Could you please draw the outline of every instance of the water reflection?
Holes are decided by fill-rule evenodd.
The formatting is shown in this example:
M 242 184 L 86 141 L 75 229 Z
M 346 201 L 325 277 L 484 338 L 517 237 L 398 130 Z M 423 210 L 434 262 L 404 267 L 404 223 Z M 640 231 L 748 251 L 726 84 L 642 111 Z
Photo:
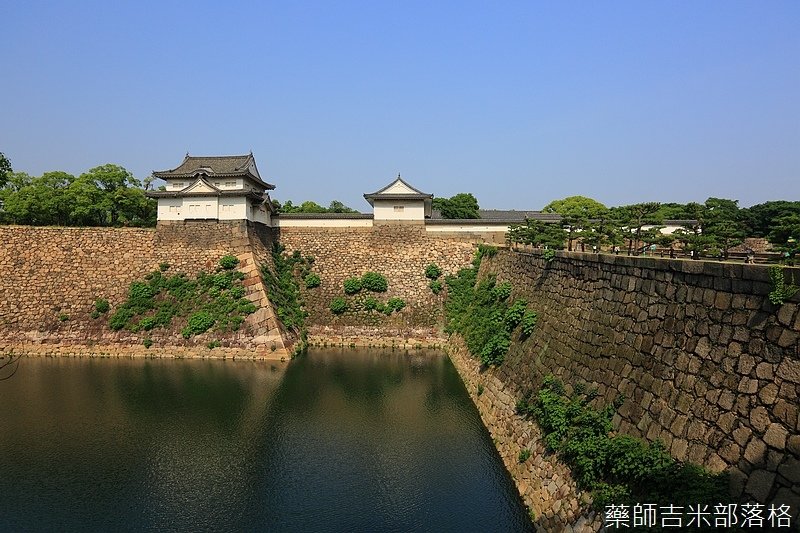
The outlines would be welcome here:
M 527 524 L 524 511 L 451 363 L 438 353 L 319 350 L 285 365 L 223 361 L 27 359 L 15 378 L 0 386 L 0 494 L 18 494 L 18 504 L 0 514 L 0 530 L 41 529 L 190 530 L 365 531 L 522 530 Z

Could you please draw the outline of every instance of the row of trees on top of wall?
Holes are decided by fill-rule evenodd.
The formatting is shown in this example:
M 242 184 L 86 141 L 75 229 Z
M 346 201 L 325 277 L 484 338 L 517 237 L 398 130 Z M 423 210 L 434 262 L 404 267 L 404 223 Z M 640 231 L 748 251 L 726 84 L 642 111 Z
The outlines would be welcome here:
M 89 226 L 154 226 L 156 222 L 157 202 L 146 197 L 141 183 L 126 169 L 118 165 L 108 164 L 95 167 L 77 177 L 63 171 L 51 171 L 35 177 L 22 172 L 14 172 L 8 159 L 0 152 L 0 223 L 36 225 Z
M 677 246 L 687 252 L 726 258 L 730 249 L 742 243 L 746 237 L 766 237 L 774 248 L 792 257 L 800 251 L 800 202 L 772 201 L 746 208 L 739 208 L 737 200 L 710 198 L 703 203 L 684 204 L 649 202 L 609 208 L 590 198 L 574 196 L 549 203 L 542 211 L 561 215 L 561 224 L 553 224 L 529 219 L 525 224 L 512 227 L 508 234 L 508 240 L 553 249 L 573 249 L 579 242 L 580 248 L 627 247 L 629 253 L 636 253 L 644 247 L 652 245 L 667 247 Z M 661 234 L 664 220 L 681 220 L 685 224 L 672 235 Z

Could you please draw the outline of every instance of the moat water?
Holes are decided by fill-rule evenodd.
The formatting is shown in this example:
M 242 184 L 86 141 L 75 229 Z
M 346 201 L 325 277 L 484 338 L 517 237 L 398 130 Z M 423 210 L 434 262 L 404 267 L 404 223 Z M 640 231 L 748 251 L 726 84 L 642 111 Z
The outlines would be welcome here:
M 15 377 L 0 383 L 0 531 L 44 530 L 371 531 L 524 531 L 530 527 L 525 509 L 452 363 L 442 354 L 394 351 L 316 350 L 287 364 L 239 361 L 24 358 Z

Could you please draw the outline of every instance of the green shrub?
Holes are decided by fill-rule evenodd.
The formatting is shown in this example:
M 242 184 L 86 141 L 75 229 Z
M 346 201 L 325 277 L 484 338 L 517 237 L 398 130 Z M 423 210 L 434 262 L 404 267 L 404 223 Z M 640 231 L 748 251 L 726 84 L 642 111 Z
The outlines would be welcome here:
M 518 455 L 518 461 L 519 463 L 523 463 L 529 459 L 532 453 L 530 449 L 526 448 L 525 448 L 521 450 L 520 451 Z
M 170 264 L 165 262 L 163 262 L 159 264 L 159 269 L 161 272 L 165 272 L 170 268 Z
M 245 291 L 244 287 L 240 286 L 234 286 L 229 290 L 228 295 L 233 299 L 237 300 L 243 297 L 245 293 Z
M 480 357 L 483 364 L 489 366 L 497 366 L 502 363 L 510 346 L 510 337 L 507 331 L 501 330 L 491 336 L 483 346 L 480 353 Z
M 555 259 L 556 255 L 555 251 L 551 249 L 546 249 L 542 254 L 543 259 L 547 262 L 551 262 Z
M 216 289 L 220 291 L 230 289 L 233 285 L 233 276 L 231 272 L 221 272 L 212 276 L 211 277 L 211 286 Z
M 512 285 L 509 281 L 505 281 L 495 286 L 492 290 L 492 295 L 498 300 L 506 300 L 510 295 L 512 291 Z
M 157 322 L 155 317 L 145 317 L 139 322 L 138 327 L 139 328 L 147 331 L 151 330 L 156 326 Z
M 477 385 L 477 395 L 480 396 L 484 393 L 485 388 L 483 384 L 482 383 Z
M 369 311 L 375 310 L 378 308 L 379 304 L 378 300 L 372 296 L 368 297 L 364 300 L 363 305 L 364 310 Z
M 142 342 L 143 346 L 148 349 L 152 346 L 153 342 L 152 339 L 148 338 L 144 338 Z
M 526 311 L 522 317 L 521 326 L 522 334 L 523 338 L 529 337 L 533 332 L 535 328 L 538 321 L 538 314 L 534 311 Z
M 319 275 L 315 273 L 310 273 L 305 276 L 304 280 L 306 288 L 310 289 L 313 288 L 319 287 L 321 283 L 321 280 Z
M 528 303 L 524 300 L 520 299 L 514 302 L 508 309 L 505 314 L 504 320 L 505 326 L 508 331 L 513 331 L 522 320 Z
M 442 272 L 440 267 L 434 263 L 429 263 L 425 269 L 425 273 L 426 277 L 432 280 L 437 280 L 441 276 Z
M 69 320 L 69 315 L 63 313 L 59 315 L 58 319 L 63 322 Z
M 183 337 L 188 339 L 190 336 L 201 334 L 205 332 L 213 326 L 216 320 L 212 315 L 205 311 L 201 311 L 195 313 L 189 317 L 188 324 L 182 331 Z
M 771 303 L 775 305 L 781 305 L 794 296 L 798 291 L 798 287 L 794 283 L 794 278 L 791 284 L 786 284 L 784 272 L 783 268 L 779 266 L 770 266 L 769 273 L 771 289 L 768 296 Z
M 375 272 L 365 272 L 361 278 L 361 286 L 365 289 L 374 292 L 385 292 L 388 288 L 388 282 L 384 276 Z
M 219 265 L 222 269 L 227 270 L 233 270 L 239 263 L 239 259 L 232 255 L 224 255 L 219 261 Z
M 618 401 L 601 409 L 593 408 L 589 403 L 594 396 L 594 390 L 586 393 L 584 386 L 576 386 L 574 395 L 567 395 L 563 384 L 552 376 L 546 376 L 533 402 L 520 399 L 516 408 L 525 415 L 532 414 L 542 429 L 548 448 L 559 453 L 560 457 L 567 463 L 580 487 L 593 491 L 594 506 L 601 507 L 609 503 L 627 503 L 633 501 L 645 501 L 654 503 L 695 504 L 713 504 L 728 497 L 728 483 L 725 475 L 712 474 L 697 465 L 680 463 L 673 459 L 659 440 L 649 444 L 641 439 L 623 434 L 611 435 L 611 419 L 622 402 Z
M 389 299 L 386 303 L 386 307 L 390 311 L 386 314 L 390 314 L 393 310 L 398 312 L 404 308 L 406 304 L 403 299 L 394 297 Z
M 97 313 L 102 314 L 108 312 L 110 309 L 110 305 L 107 300 L 98 298 L 95 302 L 94 306 Z
M 221 344 L 219 340 L 213 340 L 206 344 L 207 348 L 212 349 L 213 349 L 217 348 L 221 346 Z
M 239 303 L 238 307 L 238 311 L 245 315 L 249 315 L 255 312 L 258 308 L 251 302 L 247 301 L 247 303 Z
M 344 292 L 349 295 L 355 294 L 359 292 L 362 288 L 362 280 L 356 277 L 352 277 L 345 280 L 343 284 Z
M 348 304 L 346 300 L 342 297 L 336 297 L 331 300 L 330 307 L 331 312 L 335 315 L 340 315 L 348 310 Z
M 433 294 L 439 294 L 442 290 L 443 286 L 441 281 L 437 280 L 433 280 L 429 282 L 429 287 Z
M 90 315 L 92 319 L 96 319 L 100 317 L 101 315 L 97 310 L 93 310 Z

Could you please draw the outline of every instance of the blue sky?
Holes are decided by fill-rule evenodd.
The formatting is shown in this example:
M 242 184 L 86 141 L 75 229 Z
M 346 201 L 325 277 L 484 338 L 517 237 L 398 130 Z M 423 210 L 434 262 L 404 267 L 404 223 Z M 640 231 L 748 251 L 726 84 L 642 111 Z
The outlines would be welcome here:
M 431 2 L 427 1 L 255 2 L 135 2 L 0 2 L 0 63 L 2 67 L 0 147 L 16 169 L 37 175 L 52 169 L 77 173 L 106 162 L 121 164 L 143 179 L 152 171 L 177 166 L 187 151 L 198 156 L 254 152 L 263 178 L 277 185 L 273 198 L 327 202 L 335 198 L 360 210 L 369 208 L 361 194 L 381 188 L 400 172 L 412 184 L 439 197 L 472 191 L 485 208 L 539 209 L 551 200 L 581 193 L 610 205 L 647 201 L 702 201 L 711 196 L 734 198 L 744 207 L 770 199 L 800 199 L 800 1 Z

